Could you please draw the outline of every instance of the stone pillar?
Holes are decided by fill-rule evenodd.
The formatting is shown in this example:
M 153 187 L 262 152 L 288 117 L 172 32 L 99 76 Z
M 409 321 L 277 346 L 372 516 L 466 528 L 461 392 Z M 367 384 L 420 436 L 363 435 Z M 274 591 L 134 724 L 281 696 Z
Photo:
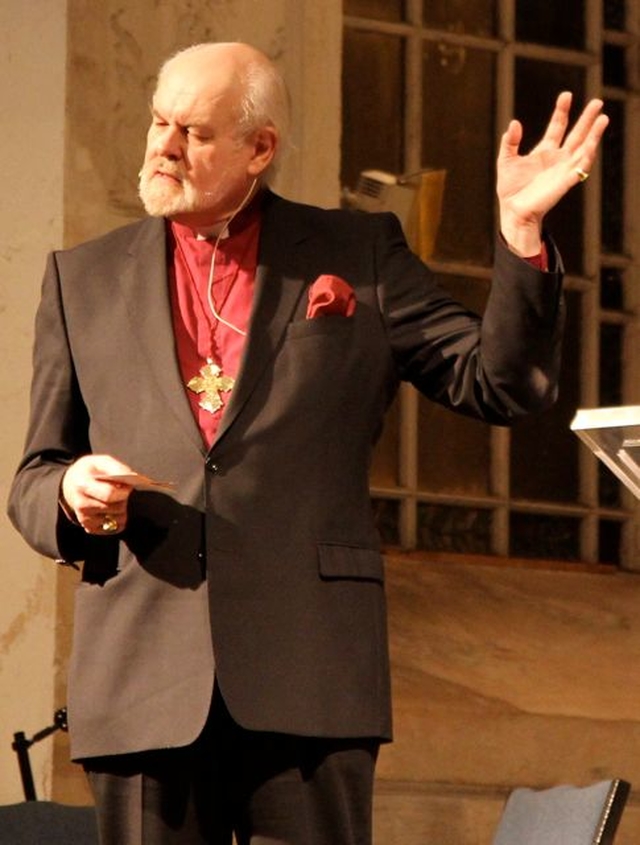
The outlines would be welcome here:
M 66 42 L 66 0 L 39 0 L 35 3 L 6 0 L 0 6 L 0 28 L 2 32 L 0 104 L 4 119 L 0 140 L 3 200 L 0 206 L 0 491 L 0 547 L 2 551 L 2 600 L 0 607 L 0 724 L 3 728 L 0 746 L 0 804 L 22 801 L 23 795 L 16 756 L 11 749 L 11 734 L 22 730 L 29 737 L 54 721 L 55 565 L 31 552 L 11 526 L 5 514 L 5 501 L 24 441 L 31 367 L 32 330 L 46 252 L 61 245 L 63 228 L 63 178 Z M 30 755 L 38 797 L 46 797 L 51 787 L 52 740 L 46 739 L 31 748 Z

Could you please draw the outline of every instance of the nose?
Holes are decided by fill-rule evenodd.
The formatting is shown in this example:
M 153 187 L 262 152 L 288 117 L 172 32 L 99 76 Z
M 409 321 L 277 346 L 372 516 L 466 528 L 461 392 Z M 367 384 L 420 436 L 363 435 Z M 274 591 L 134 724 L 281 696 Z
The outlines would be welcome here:
M 161 127 L 152 127 L 153 137 L 152 148 L 156 155 L 175 160 L 180 158 L 182 154 L 182 149 L 183 137 L 178 127 L 168 124 Z

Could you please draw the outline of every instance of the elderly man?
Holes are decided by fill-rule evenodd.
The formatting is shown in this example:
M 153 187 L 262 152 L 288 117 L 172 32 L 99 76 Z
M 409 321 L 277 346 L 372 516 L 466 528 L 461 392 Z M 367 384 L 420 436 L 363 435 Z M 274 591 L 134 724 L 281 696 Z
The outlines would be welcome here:
M 529 155 L 520 155 L 521 125 L 513 120 L 503 136 L 498 161 L 500 224 L 492 289 L 483 320 L 450 298 L 407 247 L 395 217 L 316 209 L 281 199 L 266 187 L 287 135 L 287 93 L 268 58 L 246 44 L 203 44 L 172 56 L 159 73 L 139 190 L 148 218 L 49 258 L 37 317 L 31 418 L 25 452 L 10 495 L 9 514 L 28 542 L 41 553 L 67 563 L 81 561 L 68 696 L 72 756 L 83 763 L 95 794 L 102 845 L 229 844 L 285 843 L 289 845 L 365 845 L 370 842 L 372 781 L 378 745 L 392 737 L 382 558 L 369 504 L 367 474 L 371 450 L 400 380 L 408 380 L 427 396 L 453 409 L 499 425 L 549 405 L 556 395 L 562 315 L 560 258 L 541 234 L 544 214 L 590 171 L 607 120 L 595 99 L 568 133 L 569 93 L 560 94 L 544 138 Z

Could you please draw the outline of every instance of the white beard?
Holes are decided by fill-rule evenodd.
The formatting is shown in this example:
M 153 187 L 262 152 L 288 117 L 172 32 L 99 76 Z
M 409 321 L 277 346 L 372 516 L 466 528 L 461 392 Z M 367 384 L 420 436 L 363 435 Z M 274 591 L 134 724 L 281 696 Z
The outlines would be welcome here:
M 159 216 L 169 217 L 174 215 L 188 213 L 199 210 L 200 198 L 189 181 L 183 180 L 175 184 L 168 184 L 147 174 L 143 168 L 140 175 L 138 192 L 146 212 L 151 216 Z

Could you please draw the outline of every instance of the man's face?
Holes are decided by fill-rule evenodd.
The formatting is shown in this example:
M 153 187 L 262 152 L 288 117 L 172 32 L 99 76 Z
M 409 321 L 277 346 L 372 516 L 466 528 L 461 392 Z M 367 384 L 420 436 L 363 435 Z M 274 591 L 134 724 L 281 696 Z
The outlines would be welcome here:
M 140 175 L 139 192 L 147 213 L 153 216 L 166 216 L 187 224 L 204 226 L 213 225 L 231 215 L 243 200 L 256 174 L 253 169 L 254 142 L 251 136 L 243 138 L 239 136 L 237 121 L 240 103 L 240 91 L 231 68 L 224 61 L 204 69 L 195 61 L 185 58 L 166 69 L 159 82 L 152 104 L 152 120 L 148 133 L 144 163 Z

